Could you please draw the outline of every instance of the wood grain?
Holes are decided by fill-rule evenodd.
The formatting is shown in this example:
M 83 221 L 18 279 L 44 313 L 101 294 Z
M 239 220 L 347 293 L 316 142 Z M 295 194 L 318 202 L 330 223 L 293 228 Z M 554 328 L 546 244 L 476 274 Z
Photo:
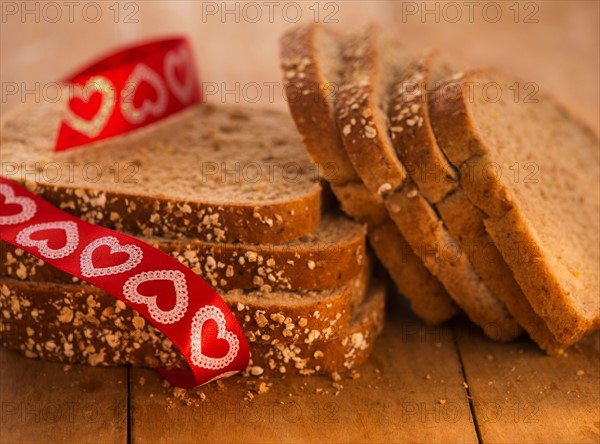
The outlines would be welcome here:
M 39 443 L 88 442 L 123 443 L 127 441 L 128 368 L 95 368 L 74 366 L 66 373 L 63 364 L 29 359 L 17 353 L 0 347 L 0 381 L 1 423 L 0 443 Z
M 200 390 L 207 396 L 204 402 L 192 391 L 185 393 L 192 406 L 174 398 L 172 391 L 165 390 L 155 373 L 141 369 L 131 369 L 132 441 L 141 443 L 152 442 L 304 442 L 477 442 L 461 371 L 450 328 L 427 328 L 414 317 L 395 314 L 389 320 L 370 360 L 358 369 L 361 378 L 352 381 L 346 374 L 339 383 L 344 386 L 336 397 L 332 379 L 328 377 L 299 377 L 267 381 L 273 383 L 268 392 L 254 397 L 252 401 L 243 399 L 253 378 L 234 377 L 223 382 L 221 390 L 215 383 Z M 141 386 L 140 377 L 146 382 Z
M 525 338 L 509 343 L 501 343 L 490 341 L 469 325 L 461 324 L 457 330 L 458 343 L 482 441 L 488 443 L 518 443 L 541 442 L 564 443 L 600 442 L 600 332 L 595 333 L 569 349 L 564 356 L 552 358 L 545 355 L 530 341 Z

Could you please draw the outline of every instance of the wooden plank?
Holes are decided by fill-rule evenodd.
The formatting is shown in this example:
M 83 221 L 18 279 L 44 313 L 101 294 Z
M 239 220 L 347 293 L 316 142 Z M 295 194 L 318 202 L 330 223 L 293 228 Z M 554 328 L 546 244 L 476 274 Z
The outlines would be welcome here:
M 92 442 L 119 443 L 127 441 L 128 369 L 124 367 L 118 368 L 97 368 L 74 366 L 66 372 L 64 364 L 29 359 L 17 353 L 0 347 L 0 442 L 5 443 L 33 442 L 48 443 L 75 442 Z
M 194 391 L 184 392 L 190 406 L 173 396 L 173 389 L 164 389 L 160 380 L 153 372 L 143 369 L 131 369 L 131 442 L 305 442 L 398 442 L 402 441 L 437 442 L 477 442 L 476 434 L 470 415 L 461 369 L 451 331 L 448 327 L 428 328 L 412 316 L 391 315 L 369 361 L 359 368 L 360 378 L 352 381 L 346 374 L 340 382 L 343 386 L 336 397 L 332 379 L 328 377 L 301 377 L 267 380 L 273 385 L 267 393 L 255 396 L 253 400 L 244 400 L 248 383 L 256 378 L 233 377 L 223 382 L 221 388 L 215 383 L 201 389 L 207 398 L 203 402 Z M 392 312 L 409 311 L 394 306 Z
M 545 356 L 532 342 L 525 337 L 510 343 L 500 343 L 492 341 L 462 323 L 457 332 L 457 340 L 473 401 L 476 420 L 483 442 L 504 443 L 551 442 L 555 443 L 600 442 L 600 332 L 594 333 L 566 351 L 565 356 L 553 358 Z

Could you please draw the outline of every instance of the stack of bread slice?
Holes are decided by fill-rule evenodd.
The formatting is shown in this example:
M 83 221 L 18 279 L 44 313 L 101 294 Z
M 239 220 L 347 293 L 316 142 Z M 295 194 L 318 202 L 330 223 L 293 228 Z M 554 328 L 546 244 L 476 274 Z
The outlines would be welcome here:
M 371 25 L 352 35 L 341 35 L 328 28 L 316 24 L 290 29 L 281 40 L 281 58 L 289 106 L 310 158 L 324 170 L 343 209 L 356 220 L 366 221 L 372 247 L 416 312 L 426 323 L 440 322 L 453 316 L 459 308 L 492 339 L 510 340 L 525 330 L 548 354 L 561 354 L 563 349 L 599 325 L 598 138 L 546 95 L 528 102 L 528 84 L 491 70 L 472 71 L 463 75 L 461 65 L 440 51 L 412 51 Z M 539 181 L 511 180 L 516 163 L 519 168 L 539 168 Z M 490 166 L 498 167 L 488 180 Z
M 366 247 L 365 227 L 323 203 L 318 174 L 307 157 L 290 118 L 284 113 L 268 110 L 209 104 L 197 105 L 155 125 L 115 139 L 61 153 L 53 153 L 53 145 L 64 104 L 35 103 L 21 107 L 2 119 L 2 175 L 19 182 L 60 208 L 91 222 L 135 235 L 184 263 L 218 290 L 242 326 L 251 347 L 251 374 L 273 374 L 341 372 L 365 361 L 383 324 L 385 287 L 383 279 L 370 281 L 372 265 Z M 4 241 L 0 245 L 0 336 L 2 344 L 32 357 L 95 365 L 135 364 L 140 366 L 182 368 L 187 364 L 173 344 L 134 310 L 102 291 L 50 266 Z

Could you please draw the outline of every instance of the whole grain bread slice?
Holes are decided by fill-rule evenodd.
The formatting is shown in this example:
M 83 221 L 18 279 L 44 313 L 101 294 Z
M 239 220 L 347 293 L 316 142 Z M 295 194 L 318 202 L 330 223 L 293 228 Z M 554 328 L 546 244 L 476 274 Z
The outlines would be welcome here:
M 6 279 L 1 283 L 0 306 L 12 315 L 0 320 L 0 340 L 3 346 L 19 351 L 29 357 L 71 363 L 93 365 L 129 365 L 151 367 L 186 368 L 185 360 L 168 339 L 134 311 L 110 296 L 89 287 L 69 285 L 44 286 L 39 284 Z M 355 367 L 367 358 L 373 346 L 373 341 L 383 326 L 385 288 L 382 281 L 373 284 L 365 301 L 355 310 L 346 328 L 329 338 L 308 336 L 301 341 L 283 343 L 274 340 L 264 341 L 250 334 L 251 365 L 248 370 L 252 375 L 267 374 L 279 375 L 297 373 L 306 374 L 339 372 Z M 71 313 L 75 307 L 99 312 L 97 316 L 90 314 L 79 317 Z M 289 325 L 285 319 L 275 316 L 267 321 L 278 325 Z M 243 323 L 247 315 L 243 309 L 234 313 Z M 39 322 L 40 313 L 45 321 L 56 315 L 56 309 L 58 317 L 51 322 Z M 52 315 L 40 311 L 39 304 L 52 310 Z M 258 317 L 263 324 L 266 313 L 259 313 Z M 258 327 L 268 331 L 268 327 Z
M 333 184 L 341 184 L 359 180 L 350 161 L 346 155 L 337 131 L 333 106 L 341 81 L 341 73 L 338 69 L 342 50 L 340 37 L 331 29 L 316 24 L 294 27 L 282 35 L 280 45 L 281 66 L 283 70 L 286 96 L 290 110 L 307 152 L 325 179 Z
M 458 187 L 458 174 L 436 143 L 434 134 L 429 121 L 427 94 L 441 79 L 451 76 L 459 71 L 460 64 L 443 52 L 435 50 L 416 55 L 407 68 L 394 79 L 391 87 L 388 110 L 392 140 L 398 157 L 425 198 L 432 203 L 437 203 Z
M 415 60 L 415 56 L 403 56 L 398 53 L 397 46 L 381 36 L 378 28 L 370 27 L 364 32 L 350 38 L 345 49 L 344 82 L 337 102 L 336 113 L 345 149 L 363 182 L 370 192 L 381 194 L 391 217 L 416 253 L 428 268 L 442 283 L 453 299 L 466 313 L 491 338 L 505 340 L 513 338 L 523 332 L 500 300 L 490 291 L 453 238 L 434 209 L 410 178 L 406 177 L 404 166 L 398 157 L 390 135 L 391 126 L 387 116 L 388 111 L 395 113 L 394 109 L 389 110 L 389 98 L 406 68 L 411 69 L 409 60 Z M 424 119 L 416 118 L 414 125 L 418 128 L 425 124 Z
M 340 202 L 343 210 L 356 220 L 367 223 L 369 239 L 377 256 L 385 266 L 400 291 L 410 302 L 415 313 L 428 323 L 433 324 L 445 321 L 457 313 L 457 308 L 439 282 L 428 271 L 418 257 L 414 255 L 403 237 L 393 225 L 380 197 L 368 191 L 360 180 L 343 146 L 334 116 L 334 108 L 341 79 L 340 59 L 343 44 L 340 36 L 321 25 L 313 24 L 293 28 L 285 33 L 281 40 L 281 61 L 289 107 L 308 152 L 323 174 L 331 183 L 333 192 Z
M 401 187 L 408 174 L 402 164 L 398 160 L 388 136 L 387 99 L 391 83 L 407 65 L 411 57 L 396 41 L 389 41 L 382 36 L 379 27 L 371 25 L 363 31 L 348 36 L 343 47 L 341 66 L 344 74 L 335 106 L 335 113 L 338 127 L 341 131 L 343 146 L 362 181 L 371 192 L 383 193 Z
M 370 266 L 365 266 L 358 275 L 344 286 L 320 291 L 275 291 L 271 292 L 232 290 L 219 292 L 236 317 L 249 341 L 273 343 L 286 342 L 291 343 L 334 337 L 347 326 L 353 306 L 359 306 L 365 296 L 370 278 Z M 30 314 L 31 321 L 49 325 L 78 324 L 86 320 L 99 326 L 123 329 L 129 329 L 133 325 L 146 323 L 141 316 L 121 302 L 97 288 L 89 285 L 46 283 L 22 281 L 6 278 L 0 278 L 3 301 L 9 319 L 21 316 L 26 312 Z
M 363 225 L 352 221 L 338 211 L 325 214 L 317 231 L 298 240 L 282 244 L 253 244 L 208 242 L 189 238 L 169 239 L 153 237 L 141 239 L 174 257 L 209 282 L 212 286 L 223 290 L 240 289 L 259 289 L 263 291 L 292 290 L 316 290 L 333 288 L 346 284 L 360 272 L 366 260 L 365 229 Z M 0 276 L 40 282 L 73 283 L 79 280 L 10 244 L 0 241 Z
M 291 119 L 284 113 L 272 110 L 223 105 L 202 104 L 194 106 L 164 120 L 131 133 L 86 147 L 55 153 L 53 147 L 65 103 L 40 102 L 23 105 L 2 118 L 0 140 L 2 176 L 24 183 L 33 191 L 66 211 L 90 221 L 122 231 L 151 236 L 175 237 L 181 235 L 217 242 L 284 243 L 314 232 L 319 225 L 321 188 L 318 182 L 318 175 L 304 151 Z
M 540 93 L 532 93 L 532 84 L 493 70 L 479 70 L 469 72 L 438 89 L 429 99 L 432 123 L 438 142 L 453 164 L 460 169 L 462 187 L 471 201 L 485 213 L 485 226 L 533 308 L 561 343 L 571 344 L 600 325 L 600 246 L 600 224 L 599 147 L 598 136 L 550 97 Z

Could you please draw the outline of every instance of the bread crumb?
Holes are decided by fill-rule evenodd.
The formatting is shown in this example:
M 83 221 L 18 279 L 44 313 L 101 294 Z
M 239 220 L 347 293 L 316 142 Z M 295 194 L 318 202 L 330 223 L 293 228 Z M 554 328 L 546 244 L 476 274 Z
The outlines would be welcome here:
M 264 381 L 262 381 L 258 384 L 257 388 L 257 392 L 260 394 L 267 393 L 270 387 L 271 386 L 267 385 Z
M 315 266 L 316 268 L 316 263 L 312 260 L 310 260 L 307 262 L 307 266 L 310 270 L 314 270 Z
M 440 399 L 439 402 L 440 405 L 444 405 L 446 404 L 446 400 L 444 399 Z
M 377 133 L 376 129 L 368 125 L 364 127 L 364 132 L 366 137 L 371 139 L 376 137 Z
M 391 184 L 387 183 L 383 183 L 379 188 L 377 192 L 380 196 L 381 195 L 391 190 L 392 190 L 392 188 Z
M 585 371 L 580 369 L 581 370 L 578 370 L 576 374 L 578 375 L 576 376 L 583 376 L 585 375 Z

